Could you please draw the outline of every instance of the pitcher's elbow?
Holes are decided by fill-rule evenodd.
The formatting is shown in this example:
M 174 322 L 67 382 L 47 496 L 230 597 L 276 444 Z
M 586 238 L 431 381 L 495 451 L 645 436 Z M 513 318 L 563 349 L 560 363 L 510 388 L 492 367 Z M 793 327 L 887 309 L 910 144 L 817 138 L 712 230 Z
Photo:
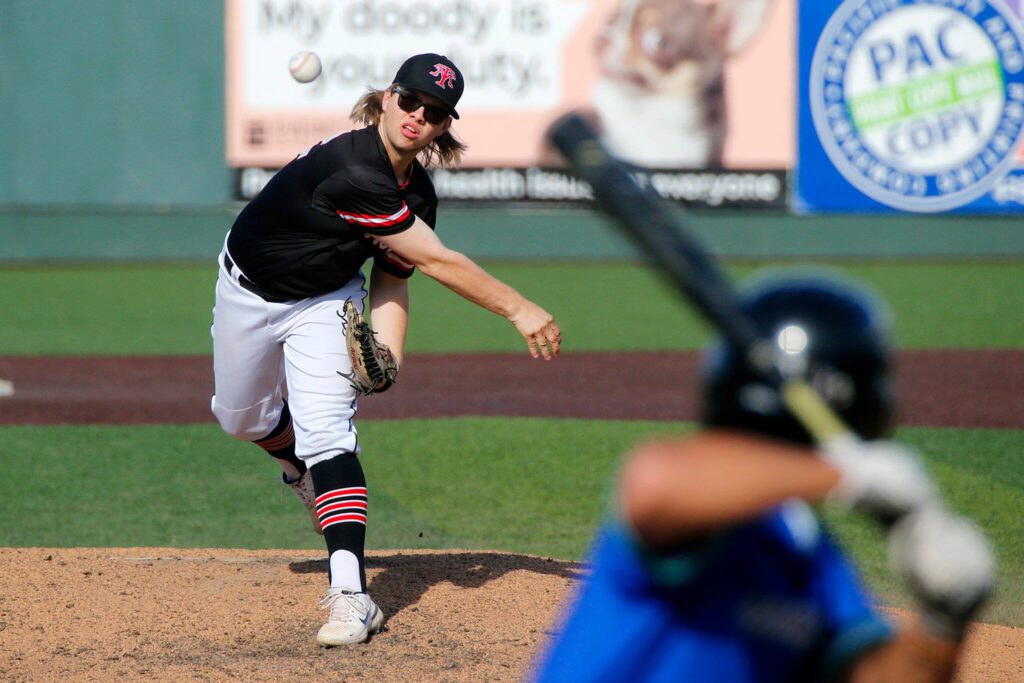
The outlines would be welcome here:
M 460 253 L 446 248 L 432 253 L 422 258 L 419 262 L 415 264 L 421 272 L 431 278 L 443 283 L 446 281 L 446 274 L 457 268 L 462 260 L 467 258 Z

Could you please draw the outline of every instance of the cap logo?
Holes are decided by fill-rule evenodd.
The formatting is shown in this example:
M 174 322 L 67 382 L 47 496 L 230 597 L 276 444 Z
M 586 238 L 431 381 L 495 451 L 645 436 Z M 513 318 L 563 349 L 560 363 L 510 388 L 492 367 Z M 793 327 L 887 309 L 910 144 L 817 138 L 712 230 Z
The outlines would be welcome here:
M 440 77 L 435 83 L 442 88 L 449 88 L 454 89 L 454 83 L 456 79 L 456 75 L 453 69 L 443 64 L 439 63 L 434 65 L 435 69 L 434 71 L 430 72 L 430 75 Z

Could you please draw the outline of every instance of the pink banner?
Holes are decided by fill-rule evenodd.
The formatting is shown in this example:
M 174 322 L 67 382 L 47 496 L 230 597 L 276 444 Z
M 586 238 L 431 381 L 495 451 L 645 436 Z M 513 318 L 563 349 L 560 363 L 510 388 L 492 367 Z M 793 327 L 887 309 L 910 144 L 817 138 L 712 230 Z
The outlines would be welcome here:
M 386 88 L 399 63 L 410 54 L 429 51 L 447 54 L 463 70 L 467 84 L 454 132 L 469 145 L 465 167 L 528 167 L 557 164 L 557 158 L 545 147 L 543 133 L 552 119 L 571 109 L 588 109 L 603 126 L 608 142 L 621 156 L 642 165 L 664 168 L 703 168 L 788 169 L 794 159 L 794 0 L 547 0 L 410 2 L 259 0 L 226 0 L 227 160 L 232 167 L 278 167 L 320 140 L 351 128 L 348 112 L 366 87 Z M 292 80 L 287 70 L 288 57 L 302 49 L 316 52 L 325 64 L 322 76 L 307 85 Z

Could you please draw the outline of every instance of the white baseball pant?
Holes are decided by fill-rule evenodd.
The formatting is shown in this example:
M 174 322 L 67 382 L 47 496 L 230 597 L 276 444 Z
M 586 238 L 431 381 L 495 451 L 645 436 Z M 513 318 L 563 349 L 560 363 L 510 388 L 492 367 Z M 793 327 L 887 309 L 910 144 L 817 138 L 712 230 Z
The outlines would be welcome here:
M 346 348 L 342 315 L 345 301 L 351 298 L 361 312 L 366 292 L 362 273 L 339 290 L 320 296 L 283 303 L 270 303 L 239 285 L 240 272 L 235 266 L 228 273 L 221 253 L 213 320 L 215 392 L 211 402 L 212 410 L 225 432 L 241 440 L 254 441 L 264 437 L 276 427 L 286 397 L 293 421 L 297 455 L 309 467 L 344 452 L 359 453 L 357 433 L 353 420 L 357 407 L 357 395 L 347 380 L 337 373 L 351 373 L 351 363 Z

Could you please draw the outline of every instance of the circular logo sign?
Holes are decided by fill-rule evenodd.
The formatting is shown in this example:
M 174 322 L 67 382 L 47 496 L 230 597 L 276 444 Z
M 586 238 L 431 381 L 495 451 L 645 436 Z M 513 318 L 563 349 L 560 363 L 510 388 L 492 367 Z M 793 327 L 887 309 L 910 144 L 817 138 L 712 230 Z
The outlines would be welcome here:
M 836 10 L 821 35 L 812 60 L 810 79 L 810 105 L 816 132 L 833 164 L 850 183 L 874 200 L 901 210 L 929 212 L 953 209 L 983 195 L 1014 165 L 1024 132 L 1024 42 L 1017 16 L 998 0 L 847 0 Z

